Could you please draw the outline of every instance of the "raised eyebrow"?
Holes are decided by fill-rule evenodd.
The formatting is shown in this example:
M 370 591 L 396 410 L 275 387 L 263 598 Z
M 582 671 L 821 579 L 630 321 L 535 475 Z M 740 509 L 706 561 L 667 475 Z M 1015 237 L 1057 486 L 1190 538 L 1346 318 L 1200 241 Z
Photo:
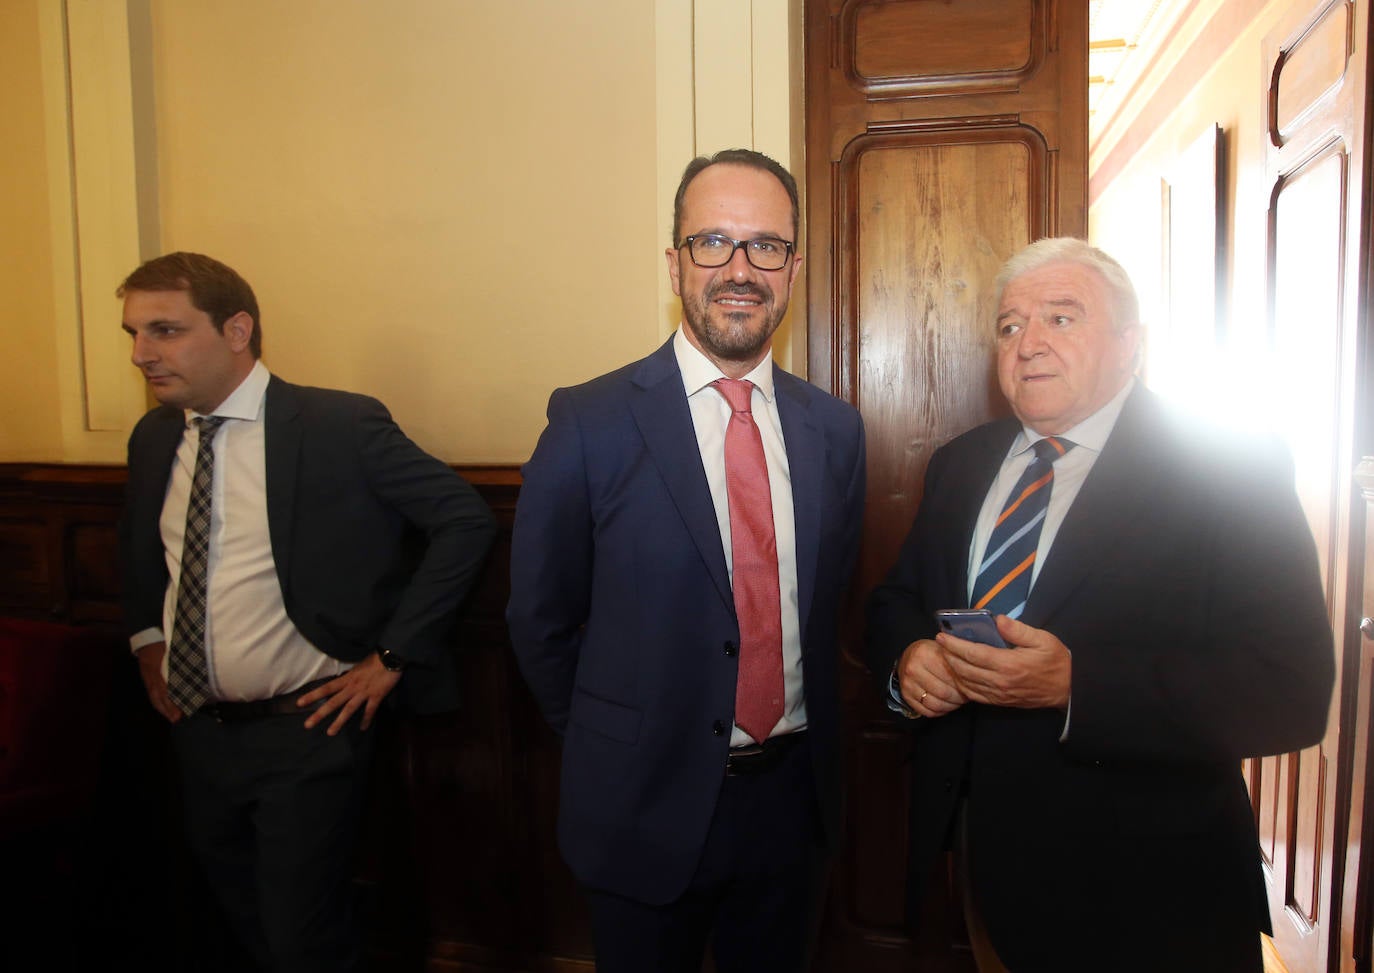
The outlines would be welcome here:
M 1045 302 L 1047 307 L 1054 308 L 1066 308 L 1074 310 L 1080 314 L 1086 314 L 1086 309 L 1084 304 L 1075 298 L 1062 298 L 1058 299 L 1052 299 Z

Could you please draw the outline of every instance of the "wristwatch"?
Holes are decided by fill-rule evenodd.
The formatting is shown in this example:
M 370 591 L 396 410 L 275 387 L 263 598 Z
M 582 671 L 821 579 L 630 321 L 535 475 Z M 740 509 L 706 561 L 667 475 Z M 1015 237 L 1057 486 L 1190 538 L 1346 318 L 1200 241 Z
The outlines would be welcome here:
M 400 672 L 404 670 L 406 666 L 406 661 L 395 653 L 385 648 L 378 647 L 377 653 L 383 666 L 389 671 L 396 672 Z

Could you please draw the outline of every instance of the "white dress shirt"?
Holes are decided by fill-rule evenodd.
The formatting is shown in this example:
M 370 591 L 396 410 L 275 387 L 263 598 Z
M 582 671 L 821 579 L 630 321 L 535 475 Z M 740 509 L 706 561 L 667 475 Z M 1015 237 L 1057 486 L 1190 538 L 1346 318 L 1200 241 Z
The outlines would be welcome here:
M 760 432 L 768 472 L 778 560 L 785 704 L 783 716 L 772 730 L 771 737 L 806 728 L 800 631 L 794 514 L 789 465 L 774 390 L 772 356 L 767 356 L 744 378 L 755 386 L 752 395 L 752 413 Z M 726 563 L 733 584 L 733 564 L 724 454 L 726 428 L 733 415 L 730 405 L 710 383 L 727 376 L 688 340 L 680 324 L 673 345 L 683 382 L 720 532 Z M 756 741 L 736 725 L 732 731 L 730 746 L 739 747 Z
M 338 675 L 351 665 L 320 652 L 299 632 L 286 613 L 272 552 L 267 513 L 264 413 L 269 373 L 260 360 L 240 385 L 212 414 L 226 418 L 213 443 L 215 461 L 212 485 L 212 512 L 207 560 L 207 607 L 206 648 L 212 698 L 233 701 L 258 700 L 288 693 L 313 680 Z M 133 649 L 162 640 L 172 628 L 179 582 L 186 514 L 199 444 L 198 414 L 186 410 L 187 428 L 175 456 L 159 523 L 170 581 L 164 598 L 163 629 L 148 629 L 130 638 Z
M 1135 383 L 1133 377 L 1110 401 L 1096 412 L 1058 437 L 1073 442 L 1076 446 L 1053 463 L 1054 479 L 1032 569 L 1032 588 L 1071 506 L 1112 432 L 1124 403 Z M 1045 437 L 1024 425 L 1013 442 L 995 480 L 982 505 L 969 553 L 967 594 L 971 602 L 973 590 L 987 545 L 997 520 L 1013 489 L 1034 458 L 1034 444 Z
M 1126 399 L 1136 383 L 1132 377 L 1110 401 L 1096 412 L 1058 437 L 1073 442 L 1076 446 L 1054 462 L 1054 479 L 1032 569 L 1032 588 L 1069 510 L 1113 430 Z M 969 553 L 968 580 L 968 597 L 971 604 L 973 587 L 995 524 L 1013 489 L 1034 458 L 1033 445 L 1044 437 L 1025 425 L 1017 435 L 982 506 Z M 1071 698 L 1060 737 L 1061 742 L 1067 739 L 1071 722 Z

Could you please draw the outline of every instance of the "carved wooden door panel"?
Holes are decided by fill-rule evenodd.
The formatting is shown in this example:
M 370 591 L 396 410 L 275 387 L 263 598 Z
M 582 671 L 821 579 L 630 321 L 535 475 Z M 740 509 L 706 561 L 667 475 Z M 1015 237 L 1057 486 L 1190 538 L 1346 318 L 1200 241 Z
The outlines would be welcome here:
M 1299 494 L 1316 539 L 1340 667 L 1325 741 L 1302 752 L 1247 762 L 1246 771 L 1259 824 L 1277 947 L 1291 973 L 1314 973 L 1337 968 L 1343 875 L 1350 803 L 1350 761 L 1340 753 L 1343 723 L 1354 719 L 1353 701 L 1345 698 L 1359 663 L 1359 638 L 1348 618 L 1358 613 L 1360 571 L 1350 567 L 1364 547 L 1352 534 L 1352 516 L 1360 499 L 1353 480 L 1360 439 L 1368 450 L 1369 425 L 1357 405 L 1363 395 L 1357 331 L 1364 325 L 1362 251 L 1367 246 L 1365 148 L 1367 3 L 1315 0 L 1297 4 L 1263 41 L 1268 90 L 1266 113 L 1266 180 L 1268 187 L 1268 316 L 1277 383 L 1274 413 L 1264 418 L 1280 431 L 1294 454 Z
M 961 934 L 958 912 L 936 894 L 930 942 L 912 943 L 903 925 L 906 824 L 904 737 L 887 722 L 860 657 L 861 603 L 890 565 L 917 509 L 926 460 L 939 444 L 1006 409 L 992 379 L 992 287 L 995 272 L 1009 255 L 1040 235 L 1086 233 L 1087 3 L 1047 0 L 814 0 L 806 9 L 808 348 L 810 380 L 860 407 L 868 429 L 869 475 L 865 534 L 845 643 L 849 844 L 835 876 L 818 969 L 909 970 L 919 954 L 923 970 L 964 969 L 968 956 L 953 946 Z
M 1357 469 L 1355 479 L 1360 491 L 1353 508 L 1364 525 L 1352 524 L 1352 536 L 1364 540 L 1358 559 L 1352 557 L 1352 565 L 1359 563 L 1363 572 L 1362 592 L 1359 603 L 1359 634 L 1347 634 L 1352 641 L 1347 678 L 1354 704 L 1347 716 L 1345 735 L 1353 754 L 1348 838 L 1344 856 L 1345 867 L 1339 936 L 1337 940 L 1341 973 L 1369 973 L 1374 965 L 1374 769 L 1369 762 L 1374 749 L 1374 656 L 1374 456 L 1366 455 Z

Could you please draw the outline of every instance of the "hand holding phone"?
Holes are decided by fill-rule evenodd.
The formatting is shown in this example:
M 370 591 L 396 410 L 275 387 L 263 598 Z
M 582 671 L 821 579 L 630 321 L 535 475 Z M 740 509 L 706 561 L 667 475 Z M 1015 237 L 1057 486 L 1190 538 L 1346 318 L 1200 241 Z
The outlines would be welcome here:
M 993 613 L 985 609 L 947 609 L 934 612 L 937 623 L 942 631 L 965 640 L 1001 648 L 1008 648 L 1007 644 L 998 631 Z

